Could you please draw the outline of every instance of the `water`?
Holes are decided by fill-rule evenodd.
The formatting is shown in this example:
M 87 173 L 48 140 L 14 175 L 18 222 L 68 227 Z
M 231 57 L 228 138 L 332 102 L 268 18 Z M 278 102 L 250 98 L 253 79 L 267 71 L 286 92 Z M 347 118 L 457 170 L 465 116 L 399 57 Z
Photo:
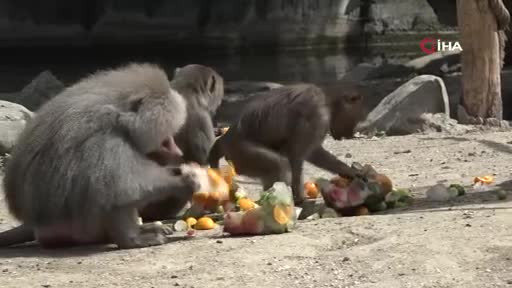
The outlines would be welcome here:
M 265 81 L 284 83 L 300 82 L 323 83 L 337 80 L 345 73 L 361 62 L 379 63 L 385 60 L 392 62 L 404 62 L 415 56 L 401 53 L 377 53 L 369 51 L 353 51 L 335 50 L 316 52 L 297 51 L 293 52 L 264 52 L 237 54 L 217 54 L 206 51 L 174 51 L 170 49 L 142 47 L 136 48 L 117 47 L 97 48 L 75 48 L 63 47 L 61 48 L 26 48 L 7 51 L 0 51 L 0 92 L 10 92 L 19 91 L 31 81 L 36 75 L 45 70 L 49 70 L 66 84 L 71 84 L 86 75 L 102 68 L 114 67 L 132 61 L 147 61 L 160 64 L 171 75 L 175 68 L 186 64 L 195 63 L 211 66 L 216 70 L 228 81 L 242 80 Z

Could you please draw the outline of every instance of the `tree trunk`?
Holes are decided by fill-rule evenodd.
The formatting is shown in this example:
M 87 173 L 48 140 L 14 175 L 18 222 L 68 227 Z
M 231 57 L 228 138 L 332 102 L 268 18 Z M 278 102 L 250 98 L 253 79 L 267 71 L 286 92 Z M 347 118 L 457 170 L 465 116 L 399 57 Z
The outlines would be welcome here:
M 469 116 L 484 118 L 495 118 L 502 119 L 501 79 L 500 78 L 501 70 L 502 52 L 500 52 L 500 38 L 497 19 L 490 6 L 488 0 L 457 0 L 457 13 L 460 35 L 460 43 L 463 50 L 462 57 L 463 105 Z

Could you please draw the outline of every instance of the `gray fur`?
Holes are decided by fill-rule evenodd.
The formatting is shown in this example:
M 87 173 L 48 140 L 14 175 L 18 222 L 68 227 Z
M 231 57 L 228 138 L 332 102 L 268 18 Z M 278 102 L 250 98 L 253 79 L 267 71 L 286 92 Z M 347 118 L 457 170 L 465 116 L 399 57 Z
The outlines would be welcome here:
M 6 169 L 4 184 L 9 211 L 25 224 L 35 228 L 71 222 L 74 228 L 95 233 L 105 225 L 112 240 L 122 248 L 140 247 L 161 244 L 161 235 L 136 237 L 138 229 L 133 222 L 137 209 L 151 202 L 173 195 L 189 198 L 198 185 L 191 175 L 174 176 L 167 167 L 160 166 L 146 157 L 147 153 L 158 150 L 166 137 L 173 137 L 186 120 L 185 101 L 176 91 L 172 90 L 165 72 L 156 66 L 148 64 L 131 64 L 117 69 L 98 72 L 68 88 L 41 107 L 19 138 Z M 121 235 L 113 235 L 115 229 Z
M 353 135 L 355 125 L 364 118 L 362 108 L 362 90 L 351 82 L 340 82 L 322 88 L 309 84 L 299 84 L 273 89 L 261 95 L 245 107 L 238 123 L 229 129 L 226 134 L 217 139 L 209 154 L 209 162 L 212 167 L 218 167 L 219 159 L 223 156 L 234 163 L 235 168 L 239 174 L 261 179 L 264 189 L 269 188 L 275 181 L 281 181 L 291 185 L 296 203 L 300 204 L 304 199 L 302 174 L 303 162 L 307 161 L 331 172 L 350 177 L 356 177 L 356 172 L 344 163 L 322 148 L 323 141 L 329 131 L 334 138 L 349 137 Z
M 197 64 L 192 64 L 176 69 L 175 75 L 170 85 L 179 92 L 184 97 L 187 102 L 187 119 L 185 124 L 176 137 L 177 144 L 182 149 L 185 162 L 196 162 L 202 165 L 206 165 L 207 161 L 208 153 L 215 140 L 214 128 L 213 126 L 212 117 L 221 103 L 224 95 L 224 82 L 222 77 L 215 71 L 209 67 Z

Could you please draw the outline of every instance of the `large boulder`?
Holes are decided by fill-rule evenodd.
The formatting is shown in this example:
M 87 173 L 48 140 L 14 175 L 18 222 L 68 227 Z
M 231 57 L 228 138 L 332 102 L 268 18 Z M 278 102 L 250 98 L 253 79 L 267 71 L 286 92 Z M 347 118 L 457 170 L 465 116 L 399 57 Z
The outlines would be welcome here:
M 54 76 L 50 71 L 46 70 L 37 75 L 31 82 L 18 93 L 0 94 L 0 100 L 3 100 L 19 104 L 32 111 L 36 111 L 39 107 L 65 89 L 65 85 Z
M 21 133 L 25 127 L 26 123 L 33 117 L 33 113 L 24 107 L 18 104 L 6 101 L 0 100 L 0 155 L 2 155 L 10 152 L 14 146 L 18 137 Z
M 414 133 L 422 130 L 424 122 L 421 118 L 423 114 L 428 113 L 434 114 L 443 113 L 449 117 L 450 113 L 449 101 L 445 85 L 442 79 L 436 76 L 430 75 L 423 75 L 414 78 L 402 85 L 392 93 L 385 97 L 375 109 L 370 112 L 365 121 L 358 126 L 357 131 L 364 133 L 371 133 L 377 131 L 382 131 L 389 135 L 404 135 Z

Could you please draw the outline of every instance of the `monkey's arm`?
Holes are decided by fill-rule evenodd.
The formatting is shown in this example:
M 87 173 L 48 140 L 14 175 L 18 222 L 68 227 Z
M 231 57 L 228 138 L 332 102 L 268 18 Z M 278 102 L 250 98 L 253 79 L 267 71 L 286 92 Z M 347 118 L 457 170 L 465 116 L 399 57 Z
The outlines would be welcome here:
M 350 177 L 348 178 L 353 178 L 357 176 L 357 172 L 352 168 L 343 162 L 326 150 L 321 146 L 320 146 L 311 153 L 307 159 L 307 161 L 314 165 L 318 167 L 326 170 L 332 173 L 335 173 L 341 176 Z
M 212 125 L 211 118 L 209 114 L 205 112 L 201 113 L 197 113 L 195 116 L 195 121 L 190 121 L 191 127 L 185 127 L 188 129 L 187 133 L 193 134 L 188 136 L 188 140 L 189 138 L 187 150 L 190 151 L 190 159 L 185 160 L 191 161 L 204 165 L 208 164 L 208 155 L 211 148 L 215 141 L 215 136 L 214 129 Z M 195 122 L 196 127 L 192 127 Z
M 224 135 L 218 138 L 213 145 L 209 152 L 208 157 L 208 162 L 211 168 L 218 168 L 220 159 L 224 156 L 223 145 L 223 139 Z

